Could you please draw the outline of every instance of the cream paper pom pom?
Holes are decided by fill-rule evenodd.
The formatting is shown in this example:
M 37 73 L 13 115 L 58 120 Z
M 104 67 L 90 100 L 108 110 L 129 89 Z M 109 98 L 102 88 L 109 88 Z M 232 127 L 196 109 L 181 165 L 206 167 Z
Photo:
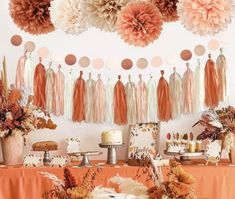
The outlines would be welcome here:
M 112 32 L 116 30 L 116 26 L 117 16 L 119 12 L 122 8 L 124 6 L 127 4 L 128 0 L 84 0 L 82 6 L 82 11 L 85 16 L 87 16 L 87 20 L 89 24 L 95 27 L 105 31 L 110 31 Z
M 177 6 L 178 12 L 179 17 L 186 29 L 196 34 L 203 36 L 210 35 L 214 35 L 219 32 L 227 28 L 228 25 L 231 21 L 234 11 L 234 5 L 233 0 L 179 0 L 179 2 Z
M 62 30 L 66 33 L 74 35 L 77 35 L 87 30 L 87 23 L 85 18 L 82 14 L 81 9 L 81 0 L 55 0 L 51 2 L 51 6 L 50 11 L 51 19 L 55 27 Z

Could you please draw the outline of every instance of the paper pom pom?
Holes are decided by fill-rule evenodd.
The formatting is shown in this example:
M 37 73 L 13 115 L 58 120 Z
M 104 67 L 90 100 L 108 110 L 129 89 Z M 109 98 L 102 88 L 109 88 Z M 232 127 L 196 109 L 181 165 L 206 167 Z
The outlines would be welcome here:
M 10 14 L 15 24 L 24 31 L 34 35 L 45 34 L 54 31 L 54 27 L 51 21 L 49 9 L 51 0 L 11 0 L 10 3 Z
M 95 27 L 105 31 L 114 31 L 116 30 L 116 26 L 117 16 L 123 6 L 125 6 L 128 1 L 129 0 L 85 0 L 87 1 L 83 1 L 82 7 L 82 11 L 85 17 L 86 16 L 87 16 L 87 20 L 90 25 L 95 26 Z
M 123 40 L 131 45 L 140 46 L 144 47 L 145 46 L 152 42 L 159 37 L 160 34 L 162 29 L 162 24 L 163 24 L 160 12 L 159 11 L 152 3 L 143 1 L 140 1 L 136 2 L 130 3 L 122 9 L 118 17 L 117 24 L 117 30 L 118 32 L 121 36 Z
M 56 28 L 60 29 L 69 34 L 76 35 L 77 35 L 87 30 L 87 23 L 84 16 L 82 15 L 81 10 L 81 0 L 57 0 L 51 2 L 51 6 L 50 11 L 51 19 L 55 27 Z
M 162 15 L 163 21 L 166 22 L 170 22 L 177 21 L 179 17 L 178 18 L 177 11 L 177 6 L 178 0 L 148 0 L 152 3 L 158 8 Z
M 185 27 L 187 29 L 195 34 L 198 34 L 202 36 L 205 35 L 213 35 L 226 28 L 231 21 L 233 15 L 234 9 L 234 5 L 232 0 L 179 0 L 178 9 L 178 14 L 180 18 L 180 19 Z

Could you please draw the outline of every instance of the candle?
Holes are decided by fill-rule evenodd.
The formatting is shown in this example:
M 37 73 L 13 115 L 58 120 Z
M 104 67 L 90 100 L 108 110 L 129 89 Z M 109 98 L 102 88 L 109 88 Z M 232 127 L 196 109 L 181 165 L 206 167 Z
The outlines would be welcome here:
M 168 150 L 170 146 L 171 144 L 172 146 L 172 141 L 170 140 L 166 140 L 166 150 Z
M 202 151 L 202 141 L 201 140 L 197 140 L 196 143 L 196 151 L 198 152 Z
M 194 153 L 196 149 L 196 145 L 194 140 L 191 140 L 189 143 L 189 152 Z
M 3 64 L 3 70 L 4 78 L 5 90 L 5 94 L 7 98 L 8 95 L 8 88 L 7 75 L 6 60 L 4 55 Z

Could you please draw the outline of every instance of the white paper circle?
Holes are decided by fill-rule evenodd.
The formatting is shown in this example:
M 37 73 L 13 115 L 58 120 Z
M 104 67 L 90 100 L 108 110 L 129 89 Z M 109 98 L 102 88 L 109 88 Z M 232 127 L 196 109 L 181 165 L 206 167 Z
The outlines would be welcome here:
M 232 42 L 232 37 L 233 37 L 231 33 L 229 32 L 225 32 L 221 34 L 220 39 L 220 40 L 223 45 L 227 45 Z
M 177 54 L 170 54 L 172 55 L 168 55 L 165 59 L 166 63 L 169 65 L 173 65 L 177 64 L 177 56 L 178 58 Z

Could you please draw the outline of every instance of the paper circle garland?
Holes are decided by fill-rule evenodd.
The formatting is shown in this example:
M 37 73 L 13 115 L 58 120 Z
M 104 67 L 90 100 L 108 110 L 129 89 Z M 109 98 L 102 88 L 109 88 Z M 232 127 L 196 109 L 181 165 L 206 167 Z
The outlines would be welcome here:
M 211 39 L 208 43 L 208 47 L 209 49 L 214 51 L 218 49 L 220 46 L 219 41 L 215 39 Z
M 186 49 L 182 51 L 181 52 L 180 56 L 182 60 L 187 61 L 191 59 L 192 57 L 192 52 L 190 50 Z
M 194 53 L 198 56 L 203 56 L 205 54 L 206 50 L 206 48 L 202 45 L 198 44 L 200 45 L 195 46 L 194 51 Z
M 161 66 L 163 62 L 161 57 L 157 56 L 156 56 L 152 58 L 151 61 L 151 65 L 154 67 L 160 67 Z
M 42 48 L 39 48 L 37 52 L 39 57 L 44 58 L 44 59 L 48 57 L 49 53 L 49 49 L 45 47 L 40 47 Z
M 17 35 L 13 35 L 11 38 L 11 44 L 15 46 L 20 46 L 21 45 L 23 40 L 21 36 L 16 34 Z
M 34 35 L 45 34 L 54 31 L 54 27 L 51 21 L 49 8 L 50 6 L 51 0 L 10 0 L 9 8 L 10 10 L 10 14 L 15 24 L 24 31 Z
M 117 16 L 121 9 L 125 6 L 128 1 L 129 0 L 97 0 L 84 0 L 82 4 L 82 9 L 83 15 L 87 17 L 87 20 L 89 24 L 95 27 L 105 31 L 114 31 L 116 30 L 116 26 Z
M 24 49 L 29 52 L 33 52 L 35 50 L 36 46 L 34 42 L 33 41 L 29 41 L 24 44 Z
M 80 58 L 79 61 L 79 65 L 83 68 L 85 68 L 89 66 L 91 61 L 90 60 L 88 57 L 84 56 Z
M 65 63 L 68 65 L 74 65 L 75 64 L 77 60 L 75 55 L 71 54 L 68 54 L 65 58 Z
M 178 7 L 178 13 L 179 17 L 186 29 L 194 33 L 202 36 L 203 35 L 213 35 L 225 29 L 231 21 L 234 11 L 234 7 L 233 0 L 179 0 Z
M 97 58 L 93 60 L 92 65 L 95 69 L 100 69 L 104 66 L 104 62 L 101 58 Z
M 148 66 L 148 62 L 147 59 L 143 58 L 139 58 L 136 63 L 137 67 L 140 69 L 144 69 Z
M 121 11 L 118 16 L 117 23 L 117 31 L 123 40 L 131 45 L 144 47 L 146 46 L 158 38 L 161 32 L 162 28 L 162 23 L 163 25 L 161 14 L 157 8 L 151 3 L 146 1 L 136 1 L 138 2 L 133 1 L 135 2 L 128 3 Z
M 121 65 L 123 69 L 128 70 L 132 68 L 133 67 L 133 63 L 131 59 L 126 58 L 122 60 Z
M 50 12 L 51 20 L 56 28 L 63 30 L 66 33 L 74 35 L 77 35 L 87 30 L 87 23 L 81 11 L 81 0 L 57 0 L 51 2 Z

